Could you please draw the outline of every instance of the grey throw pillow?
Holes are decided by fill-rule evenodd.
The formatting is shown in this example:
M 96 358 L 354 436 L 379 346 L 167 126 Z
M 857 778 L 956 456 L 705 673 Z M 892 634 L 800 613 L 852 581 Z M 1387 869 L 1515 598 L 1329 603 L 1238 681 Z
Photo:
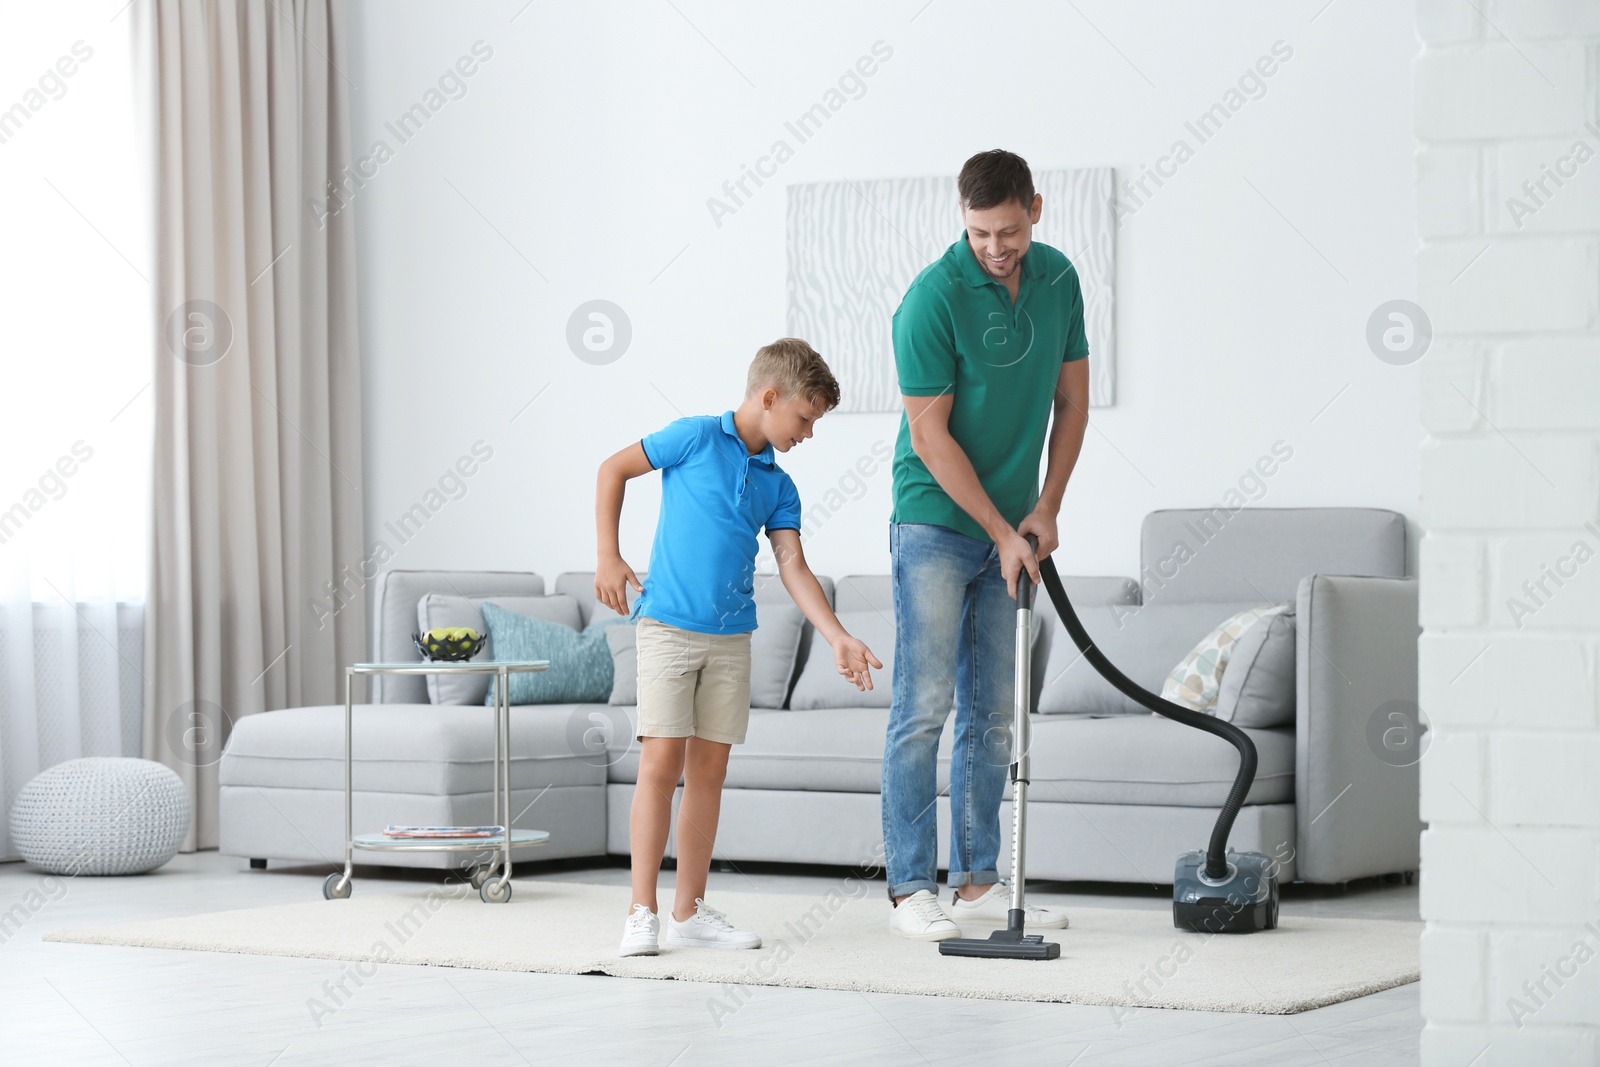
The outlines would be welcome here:
M 487 601 L 513 612 L 564 624 L 576 631 L 582 627 L 577 601 L 571 596 L 560 594 L 545 596 L 473 597 L 431 593 L 420 598 L 418 605 L 418 633 L 437 627 L 469 627 L 482 636 L 489 633 L 480 605 Z M 485 702 L 490 684 L 488 675 L 466 675 L 452 676 L 426 675 L 426 681 L 430 702 L 437 704 L 482 706 Z M 492 642 L 486 641 L 472 662 L 485 662 L 493 659 Z
M 801 635 L 806 620 L 797 605 L 790 602 L 756 603 L 757 627 L 751 637 L 751 687 L 750 703 L 753 708 L 783 709 L 795 669 Z
M 1295 605 L 1289 602 L 1280 613 L 1262 619 L 1242 634 L 1224 670 L 1220 683 L 1215 715 L 1244 728 L 1265 728 L 1293 725 L 1296 714 L 1296 650 Z
M 839 621 L 850 634 L 860 639 L 885 666 L 882 670 L 872 669 L 872 690 L 861 690 L 838 673 L 831 645 L 814 634 L 808 655 L 790 700 L 790 707 L 796 711 L 825 708 L 890 707 L 892 698 L 895 631 L 892 615 L 887 612 L 867 611 L 838 613 Z

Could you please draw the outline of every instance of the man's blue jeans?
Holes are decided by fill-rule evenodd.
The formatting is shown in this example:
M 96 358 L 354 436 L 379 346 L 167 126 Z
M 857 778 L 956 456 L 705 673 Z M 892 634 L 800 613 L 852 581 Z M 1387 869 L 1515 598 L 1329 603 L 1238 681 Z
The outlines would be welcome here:
M 892 701 L 884 755 L 881 794 L 889 900 L 925 889 L 937 894 L 937 752 L 943 728 L 954 705 L 955 731 L 949 778 L 951 826 L 949 885 L 990 884 L 998 881 L 999 815 L 1010 759 L 1013 710 L 1016 602 L 1008 592 L 995 545 L 936 524 L 890 523 L 891 572 L 896 633 Z

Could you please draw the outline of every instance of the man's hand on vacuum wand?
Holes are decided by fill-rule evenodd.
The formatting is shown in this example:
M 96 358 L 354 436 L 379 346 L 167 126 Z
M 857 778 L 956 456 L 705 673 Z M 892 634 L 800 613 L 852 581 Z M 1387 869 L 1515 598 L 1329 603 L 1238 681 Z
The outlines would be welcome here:
M 1013 599 L 1017 599 L 1017 578 L 1025 569 L 1036 588 L 1040 581 L 1037 559 L 1034 551 L 1023 534 L 1014 529 L 1002 533 L 996 544 L 1009 594 Z
M 1023 519 L 1018 528 L 1018 534 L 1024 537 L 1031 533 L 1038 539 L 1037 558 L 1043 559 L 1051 555 L 1059 546 L 1057 520 L 1053 513 L 1036 509 Z
M 1037 561 L 1049 556 L 1059 545 L 1055 516 L 1049 512 L 1036 509 L 1023 519 L 1016 530 L 1004 533 L 996 542 L 1009 592 L 1014 600 L 1017 596 L 1016 579 L 1025 566 L 1036 590 L 1041 582 Z M 1030 534 L 1036 539 L 1037 548 L 1029 545 L 1027 539 Z

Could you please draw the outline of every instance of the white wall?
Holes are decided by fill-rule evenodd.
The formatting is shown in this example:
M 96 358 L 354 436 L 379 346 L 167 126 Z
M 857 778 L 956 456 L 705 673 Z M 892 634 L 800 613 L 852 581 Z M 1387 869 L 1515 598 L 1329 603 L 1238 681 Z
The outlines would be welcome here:
M 1118 237 L 1118 402 L 1093 411 L 1088 439 L 1065 501 L 1059 563 L 1067 573 L 1136 573 L 1140 518 L 1152 508 L 1213 505 L 1281 438 L 1295 453 L 1268 481 L 1260 506 L 1367 505 L 1414 513 L 1418 486 L 1417 367 L 1380 363 L 1365 343 L 1366 320 L 1380 302 L 1415 295 L 1410 62 L 1418 47 L 1409 9 L 1379 0 L 1248 4 L 957 2 L 743 4 L 702 0 L 570 5 L 353 3 L 349 65 L 358 155 L 412 104 L 481 39 L 494 53 L 353 198 L 361 241 L 361 324 L 366 365 L 368 534 L 395 552 L 388 566 L 589 569 L 594 562 L 593 485 L 600 460 L 681 414 L 717 413 L 736 404 L 753 350 L 785 332 L 784 182 L 954 173 L 972 151 L 1003 145 L 1037 168 L 1109 165 L 1136 179 L 1208 108 L 1280 40 L 1293 56 L 1125 222 Z M 880 40 L 894 54 L 776 176 L 718 228 L 705 205 Z M 891 475 L 887 465 L 806 544 L 819 573 L 885 571 Z M 832 414 L 785 463 L 808 503 L 839 483 L 878 439 L 892 444 L 900 415 Z M 597 367 L 574 358 L 564 340 L 569 314 L 595 297 L 615 301 L 632 320 L 633 343 L 621 361 Z M 478 438 L 494 455 L 405 545 L 383 527 L 419 502 Z M 659 497 L 652 478 L 633 487 L 624 513 L 623 554 L 646 567 Z
M 1422 491 L 1420 699 L 1435 728 L 1421 763 L 1423 836 L 1423 1063 L 1433 1065 L 1593 1064 L 1600 1061 L 1600 678 L 1600 336 L 1600 128 L 1596 99 L 1600 6 L 1588 0 L 1469 4 L 1420 0 L 1417 20 L 1427 44 L 1415 67 L 1418 154 L 1419 289 L 1440 337 L 1422 365 Z

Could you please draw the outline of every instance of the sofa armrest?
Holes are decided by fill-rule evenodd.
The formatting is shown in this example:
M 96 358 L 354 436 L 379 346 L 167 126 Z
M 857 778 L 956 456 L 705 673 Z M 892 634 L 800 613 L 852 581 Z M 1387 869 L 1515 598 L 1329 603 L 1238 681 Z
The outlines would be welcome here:
M 1296 678 L 1296 867 L 1299 879 L 1316 883 L 1338 883 L 1361 877 L 1418 869 L 1421 826 L 1419 811 L 1418 737 L 1404 748 L 1384 744 L 1394 731 L 1417 727 L 1418 583 L 1416 579 L 1312 574 L 1301 581 L 1297 589 Z

